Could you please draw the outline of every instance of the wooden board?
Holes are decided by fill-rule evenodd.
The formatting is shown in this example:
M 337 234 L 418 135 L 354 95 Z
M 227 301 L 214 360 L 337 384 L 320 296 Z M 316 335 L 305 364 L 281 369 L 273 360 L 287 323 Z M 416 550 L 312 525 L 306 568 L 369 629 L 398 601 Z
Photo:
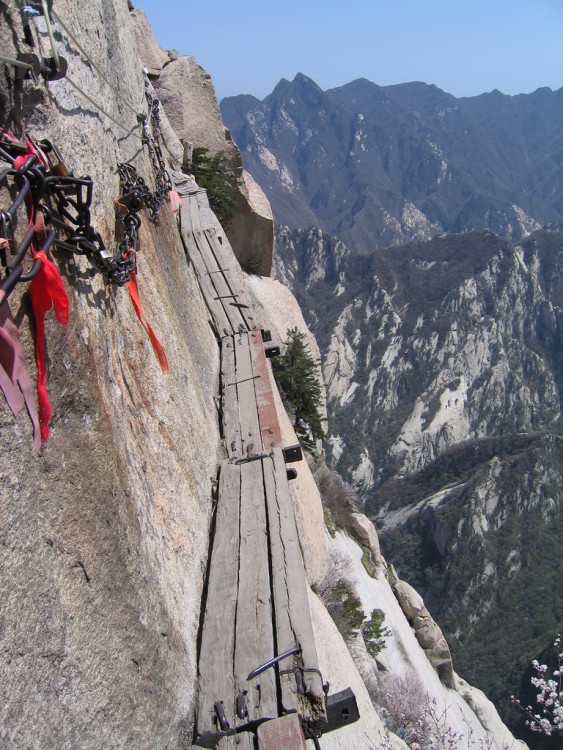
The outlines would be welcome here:
M 255 393 L 255 384 L 256 378 L 253 372 L 248 334 L 244 333 L 234 337 L 235 347 L 236 377 L 236 391 L 237 395 L 243 454 L 262 452 L 262 445 Z
M 318 664 L 308 600 L 304 568 L 283 456 L 281 448 L 274 448 L 272 459 L 263 459 L 268 516 L 271 557 L 272 584 L 278 654 L 299 645 L 302 653 L 287 658 L 279 665 L 283 707 L 286 712 L 296 710 L 307 718 L 317 721 L 325 715 L 322 680 L 318 672 Z M 302 672 L 306 697 L 299 693 L 293 670 L 300 666 L 309 671 Z
M 194 237 L 191 231 L 183 231 L 182 236 L 186 251 L 194 267 L 202 293 L 212 317 L 217 335 L 221 338 L 226 335 L 231 335 L 233 331 L 230 320 L 226 314 L 223 307 L 219 302 L 215 300 L 216 292 Z
M 236 386 L 236 377 L 235 354 L 235 337 L 231 336 L 222 338 L 221 345 L 221 380 L 222 428 L 228 457 L 241 456 L 243 447 L 240 424 Z
M 198 196 L 200 191 L 196 191 L 198 192 L 190 194 L 188 200 L 193 232 L 198 231 L 202 229 L 200 215 Z
M 255 750 L 255 735 L 249 732 L 240 732 L 242 733 L 222 738 L 217 746 L 217 750 Z
M 180 212 L 181 235 L 187 252 L 195 267 L 207 304 L 216 321 L 216 328 L 220 337 L 239 331 L 249 330 L 255 327 L 253 312 L 248 302 L 240 279 L 229 267 L 229 259 L 217 236 L 206 191 L 199 189 L 193 190 L 193 184 L 179 178 L 178 190 L 183 202 Z
M 232 262 L 228 256 L 225 248 L 219 240 L 215 229 L 205 232 L 211 249 L 218 267 L 225 268 L 224 277 L 227 284 L 230 289 L 238 292 L 240 306 L 240 313 L 246 324 L 249 331 L 256 327 L 253 311 L 245 291 L 241 276 L 232 267 Z
M 248 336 L 250 347 L 253 374 L 260 376 L 254 382 L 259 423 L 263 446 L 264 450 L 280 446 L 282 442 L 279 421 L 274 399 L 274 395 L 271 372 L 265 355 L 264 344 L 260 330 L 254 330 Z
M 220 242 L 215 229 L 204 232 L 211 255 L 214 260 L 216 268 L 222 269 L 221 276 L 221 282 L 225 295 L 224 302 L 225 310 L 233 322 L 233 325 L 237 325 L 239 330 L 250 330 L 255 326 L 253 310 L 247 298 L 242 278 L 233 270 L 233 257 L 228 257 L 225 249 Z
M 218 263 L 213 253 L 208 238 L 207 233 L 199 230 L 193 233 L 194 237 L 202 259 L 205 265 L 207 274 L 215 290 L 214 301 L 222 307 L 226 316 L 229 320 L 233 332 L 247 329 L 246 321 L 242 316 L 239 308 L 233 303 L 238 303 L 240 290 L 238 286 L 233 288 L 227 283 L 222 265 Z
M 236 605 L 238 592 L 239 526 L 240 500 L 240 467 L 225 463 L 221 466 L 214 540 L 209 566 L 208 591 L 202 631 L 199 666 L 199 692 L 197 708 L 197 736 L 219 732 L 214 705 L 216 701 L 223 701 L 226 719 L 232 727 L 235 719 L 233 659 L 235 640 Z
M 244 694 L 248 716 L 244 722 L 278 717 L 277 692 L 274 669 L 268 669 L 248 682 L 247 677 L 251 671 L 274 657 L 274 644 L 265 501 L 262 464 L 259 460 L 240 465 L 241 478 L 239 593 L 238 591 L 234 674 L 236 695 Z
M 199 215 L 200 226 L 203 231 L 207 230 L 214 229 L 214 225 L 212 213 L 209 203 L 207 191 L 202 189 L 195 196 L 195 200 L 197 203 Z

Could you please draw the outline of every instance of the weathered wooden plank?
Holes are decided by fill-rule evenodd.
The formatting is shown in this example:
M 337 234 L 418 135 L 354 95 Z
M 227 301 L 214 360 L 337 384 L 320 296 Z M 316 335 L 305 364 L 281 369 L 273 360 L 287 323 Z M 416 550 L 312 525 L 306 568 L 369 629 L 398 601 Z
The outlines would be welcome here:
M 234 336 L 235 346 L 236 380 L 241 435 L 243 443 L 243 453 L 247 454 L 261 452 L 262 444 L 255 394 L 255 378 L 252 367 L 249 342 L 247 332 Z
M 246 327 L 250 330 L 257 326 L 254 319 L 254 312 L 247 296 L 244 286 L 244 281 L 242 273 L 239 268 L 237 262 L 233 263 L 234 255 L 232 251 L 227 251 L 227 249 L 220 241 L 215 229 L 210 229 L 205 231 L 205 235 L 218 268 L 223 268 L 223 277 L 230 291 L 237 294 L 237 301 L 229 304 L 238 306 L 241 317 L 244 320 Z
M 192 232 L 187 232 L 183 235 L 184 245 L 196 272 L 200 287 L 208 308 L 212 316 L 216 330 L 219 336 L 228 335 L 232 334 L 232 326 L 221 305 L 215 299 L 216 293 L 200 253 Z
M 248 321 L 253 319 L 253 314 L 245 294 L 241 279 L 236 276 L 229 267 L 229 259 L 219 241 L 215 230 L 209 230 L 204 233 L 208 248 L 209 257 L 212 258 L 217 268 L 223 269 L 217 280 L 218 288 L 223 299 L 223 303 L 226 313 L 232 321 L 234 329 L 248 330 L 251 326 Z
M 259 750 L 296 750 L 306 750 L 306 742 L 298 714 L 290 714 L 264 723 L 258 727 L 257 733 L 258 745 Z
M 224 279 L 224 275 L 213 254 L 209 245 L 206 234 L 201 232 L 195 232 L 194 237 L 206 268 L 207 274 L 215 290 L 214 301 L 223 308 L 226 317 L 229 319 L 231 328 L 233 332 L 240 330 L 241 324 L 246 331 L 246 325 L 237 307 L 233 307 L 231 303 L 237 301 L 238 297 L 238 290 L 231 290 Z
M 202 230 L 214 229 L 214 224 L 211 210 L 208 198 L 207 191 L 201 190 L 196 196 L 199 212 L 200 225 Z
M 202 736 L 219 732 L 214 705 L 216 701 L 223 701 L 226 718 L 230 725 L 234 725 L 234 662 L 236 604 L 238 593 L 239 521 L 240 503 L 240 467 L 223 463 L 220 474 L 215 533 L 209 567 L 207 600 L 203 624 L 199 664 L 199 692 L 197 710 L 197 734 Z
M 201 231 L 201 224 L 198 197 L 200 191 L 190 194 L 189 199 L 189 208 L 191 217 L 192 225 L 192 231 Z
M 286 579 L 286 558 L 279 505 L 277 495 L 275 469 L 273 459 L 263 459 L 264 478 L 267 508 L 271 559 L 272 593 L 274 605 L 277 655 L 292 648 L 300 645 L 296 635 L 292 629 L 289 614 L 289 592 Z M 286 712 L 294 712 L 298 710 L 299 706 L 295 676 L 293 671 L 297 665 L 296 656 L 290 656 L 279 663 L 278 667 L 282 709 Z
M 222 738 L 216 747 L 219 750 L 255 750 L 255 735 L 249 732 L 242 732 L 242 733 Z
M 239 716 L 242 722 L 278 717 L 277 694 L 274 669 L 266 670 L 248 682 L 247 678 L 250 672 L 274 657 L 274 643 L 268 551 L 266 514 L 263 475 L 261 460 L 241 465 L 241 489 L 239 583 L 237 609 L 235 656 L 235 688 L 237 695 L 244 695 L 247 717 Z
M 258 416 L 263 448 L 265 450 L 281 445 L 281 431 L 274 399 L 274 395 L 271 372 L 265 355 L 264 344 L 260 330 L 254 330 L 249 335 L 249 340 L 253 374 L 259 376 L 254 381 Z
M 272 582 L 277 638 L 277 652 L 281 653 L 298 645 L 301 649 L 301 653 L 287 658 L 279 665 L 283 707 L 286 711 L 295 710 L 315 722 L 324 716 L 324 696 L 321 677 L 318 672 L 308 670 L 319 670 L 308 600 L 304 568 L 283 456 L 281 448 L 273 448 L 273 459 L 263 458 L 271 554 Z M 298 692 L 295 677 L 292 670 L 303 667 L 302 675 L 305 695 Z M 284 670 L 288 670 L 290 674 L 283 674 Z
M 205 233 L 218 266 L 225 269 L 224 274 L 224 278 L 231 291 L 236 291 L 239 297 L 238 302 L 240 306 L 239 311 L 248 329 L 251 330 L 256 327 L 253 310 L 245 291 L 241 276 L 234 267 L 231 260 L 227 255 L 226 249 L 219 240 L 215 229 L 204 232 Z
M 223 337 L 221 344 L 221 387 L 222 421 L 223 435 L 229 457 L 242 456 L 243 446 L 241 435 L 241 429 L 239 417 L 238 398 L 236 385 L 231 385 L 236 382 L 235 352 L 235 336 Z

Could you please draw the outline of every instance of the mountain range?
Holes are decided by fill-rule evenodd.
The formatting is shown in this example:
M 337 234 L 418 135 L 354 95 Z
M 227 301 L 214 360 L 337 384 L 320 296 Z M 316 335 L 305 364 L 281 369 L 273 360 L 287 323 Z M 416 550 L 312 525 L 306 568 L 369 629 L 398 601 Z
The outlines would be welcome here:
M 363 78 L 325 92 L 307 76 L 299 73 L 292 82 L 283 79 L 262 102 L 249 94 L 225 98 L 220 102 L 223 119 L 240 149 L 244 165 L 268 195 L 277 223 L 294 229 L 315 226 L 345 242 L 350 249 L 362 253 L 415 239 L 428 239 L 443 232 L 491 231 L 516 242 L 537 228 L 563 221 L 563 91 L 541 88 L 529 95 L 507 96 L 497 91 L 468 98 L 457 98 L 432 85 L 418 82 L 382 87 Z

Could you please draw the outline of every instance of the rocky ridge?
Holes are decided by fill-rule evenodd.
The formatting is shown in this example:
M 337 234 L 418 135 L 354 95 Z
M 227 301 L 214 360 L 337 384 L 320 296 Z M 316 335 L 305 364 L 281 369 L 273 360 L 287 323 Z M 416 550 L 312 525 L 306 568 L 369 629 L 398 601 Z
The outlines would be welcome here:
M 300 72 L 293 81 L 282 80 L 262 102 L 247 95 L 225 98 L 221 103 L 222 115 L 240 149 L 245 167 L 261 185 L 271 201 L 277 223 L 299 230 L 314 226 L 344 241 L 353 251 L 367 253 L 381 247 L 430 238 L 442 232 L 461 232 L 486 229 L 515 242 L 549 222 L 560 223 L 563 218 L 561 200 L 561 123 L 563 90 L 539 89 L 532 94 L 508 97 L 497 91 L 461 100 L 434 86 L 418 82 L 382 87 L 363 78 L 324 92 L 316 83 Z

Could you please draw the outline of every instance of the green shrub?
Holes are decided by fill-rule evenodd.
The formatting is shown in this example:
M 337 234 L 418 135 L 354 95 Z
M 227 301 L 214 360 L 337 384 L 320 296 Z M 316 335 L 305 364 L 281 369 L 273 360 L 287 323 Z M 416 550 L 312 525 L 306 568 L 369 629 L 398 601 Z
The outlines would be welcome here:
M 375 608 L 372 612 L 369 620 L 362 624 L 361 630 L 368 653 L 374 658 L 378 655 L 385 646 L 385 638 L 391 635 L 391 631 L 383 625 L 385 617 L 384 612 L 380 609 Z
M 324 508 L 323 511 L 325 524 L 329 533 L 332 538 L 336 538 L 336 531 L 330 510 L 328 508 Z
M 208 149 L 204 147 L 194 147 L 192 157 L 193 172 L 199 186 L 207 190 L 208 197 L 210 206 L 224 229 L 228 228 L 235 213 L 235 205 L 238 182 L 236 175 L 225 152 L 220 152 L 212 156 L 208 156 Z
M 364 615 L 360 601 L 355 595 L 344 580 L 340 580 L 330 591 L 325 603 L 328 611 L 344 639 L 349 640 L 352 636 L 361 631 L 364 619 Z

